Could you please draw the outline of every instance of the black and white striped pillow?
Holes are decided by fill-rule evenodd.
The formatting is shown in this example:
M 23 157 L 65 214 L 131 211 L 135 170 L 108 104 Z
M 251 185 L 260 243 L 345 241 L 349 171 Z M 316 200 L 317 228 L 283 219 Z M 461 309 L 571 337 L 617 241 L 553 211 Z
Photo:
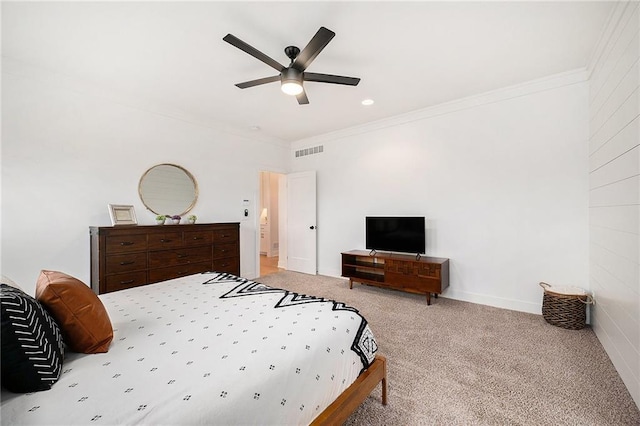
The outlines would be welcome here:
M 5 284 L 0 284 L 1 336 L 1 374 L 2 386 L 11 391 L 20 393 L 38 391 L 50 389 L 60 376 L 64 357 L 64 346 L 61 333 L 58 326 L 50 315 L 36 300 L 19 289 Z

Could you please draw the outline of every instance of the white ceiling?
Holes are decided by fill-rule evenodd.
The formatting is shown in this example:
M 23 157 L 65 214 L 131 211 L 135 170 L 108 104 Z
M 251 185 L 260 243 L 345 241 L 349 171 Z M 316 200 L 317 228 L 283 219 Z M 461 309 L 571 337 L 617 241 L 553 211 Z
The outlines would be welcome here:
M 137 98 L 156 106 L 156 110 L 179 111 L 196 122 L 238 127 L 242 132 L 257 125 L 256 136 L 293 141 L 428 107 L 433 105 L 546 76 L 585 67 L 613 4 L 609 2 L 564 2 L 116 2 L 2 2 L 2 57 L 98 87 L 125 98 Z M 281 93 L 278 82 L 242 90 L 233 84 L 277 74 L 274 69 L 221 40 L 229 32 L 285 65 L 289 65 L 283 49 L 290 44 L 303 48 L 321 25 L 337 33 L 307 71 L 361 77 L 360 85 L 353 87 L 309 82 L 304 84 L 311 104 L 299 106 L 294 98 Z M 365 97 L 375 99 L 375 104 L 366 108 L 360 104 Z

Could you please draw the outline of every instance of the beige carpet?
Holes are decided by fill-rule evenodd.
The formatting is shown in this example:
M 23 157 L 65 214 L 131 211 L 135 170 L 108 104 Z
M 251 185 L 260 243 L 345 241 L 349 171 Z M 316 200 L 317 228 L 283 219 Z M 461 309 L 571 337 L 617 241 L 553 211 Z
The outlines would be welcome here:
M 441 298 L 432 299 L 432 305 L 427 307 L 425 297 L 357 284 L 349 291 L 348 280 L 319 276 L 311 276 L 287 271 L 265 276 L 257 280 L 266 284 L 300 293 L 325 297 L 344 302 L 358 309 L 369 322 L 379 344 L 379 352 L 387 357 L 389 404 L 382 407 L 379 387 L 347 421 L 349 425 L 640 425 L 640 412 L 592 330 L 569 331 L 547 324 L 541 316 Z

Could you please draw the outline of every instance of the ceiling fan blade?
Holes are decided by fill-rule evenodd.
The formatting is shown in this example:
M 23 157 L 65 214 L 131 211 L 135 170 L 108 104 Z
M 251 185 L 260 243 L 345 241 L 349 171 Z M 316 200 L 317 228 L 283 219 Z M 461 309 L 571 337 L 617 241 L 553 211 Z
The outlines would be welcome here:
M 355 86 L 360 82 L 360 78 L 341 76 L 326 74 L 313 73 L 303 72 L 303 80 L 306 81 L 319 82 L 337 84 Z
M 335 35 L 334 32 L 322 26 L 303 50 L 297 56 L 292 66 L 301 71 L 303 71 L 308 67 L 321 51 L 322 51 Z
M 268 56 L 246 43 L 231 34 L 227 34 L 223 39 L 223 40 L 245 52 L 268 65 L 280 72 L 286 68 L 275 60 Z
M 305 91 L 303 90 L 300 94 L 296 95 L 297 100 L 300 105 L 307 104 L 309 104 L 309 101 Z
M 277 76 L 267 77 L 259 79 L 248 81 L 241 83 L 236 84 L 237 87 L 243 89 L 256 86 L 273 82 L 280 81 L 280 77 L 279 75 Z

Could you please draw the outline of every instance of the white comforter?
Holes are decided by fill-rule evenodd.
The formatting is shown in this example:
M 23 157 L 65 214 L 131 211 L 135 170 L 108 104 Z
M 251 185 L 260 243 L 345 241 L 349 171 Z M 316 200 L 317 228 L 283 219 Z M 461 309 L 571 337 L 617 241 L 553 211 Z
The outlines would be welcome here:
M 365 320 L 353 309 L 335 302 L 271 288 L 227 274 L 210 273 L 195 275 L 100 296 L 108 311 L 114 327 L 114 338 L 108 353 L 91 355 L 67 353 L 61 377 L 51 390 L 22 395 L 11 394 L 3 390 L 1 412 L 2 424 L 95 425 L 145 424 L 150 425 L 229 424 L 308 424 L 342 392 L 374 358 L 377 346 Z

